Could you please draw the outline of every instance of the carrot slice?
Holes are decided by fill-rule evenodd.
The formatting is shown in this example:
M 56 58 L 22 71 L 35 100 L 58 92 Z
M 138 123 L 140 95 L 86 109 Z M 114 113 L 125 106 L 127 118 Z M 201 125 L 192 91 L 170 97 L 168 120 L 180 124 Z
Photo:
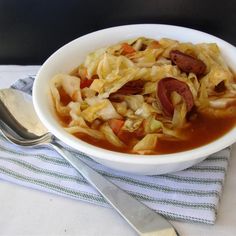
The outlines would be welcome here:
M 122 55 L 125 55 L 130 54 L 135 52 L 135 49 L 127 43 L 123 43 L 122 46 Z
M 86 79 L 82 81 L 81 80 L 80 87 L 82 89 L 86 87 L 90 87 L 91 83 L 92 85 L 93 79 Z
M 80 88 L 82 89 L 86 87 L 90 87 L 90 86 L 94 80 L 99 78 L 98 75 L 94 75 L 90 78 L 92 79 L 88 79 L 86 78 L 82 80 L 81 79 Z
M 121 129 L 124 124 L 124 121 L 119 119 L 110 119 L 108 122 L 109 125 L 115 134 L 117 135 Z

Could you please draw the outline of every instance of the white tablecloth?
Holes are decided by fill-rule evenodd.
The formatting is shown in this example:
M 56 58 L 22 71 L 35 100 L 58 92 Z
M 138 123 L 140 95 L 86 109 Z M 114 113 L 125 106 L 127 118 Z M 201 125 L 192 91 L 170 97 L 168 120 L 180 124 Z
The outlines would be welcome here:
M 49 194 L 25 188 L 5 182 L 0 182 L 0 235 L 92 235 L 100 236 L 112 235 L 116 236 L 125 235 L 136 235 L 123 219 L 113 210 L 102 207 Z M 228 172 L 225 186 L 216 224 L 213 226 L 207 225 L 172 222 L 182 236 L 221 236 L 219 235 L 231 236 L 236 235 L 236 146 L 234 144 L 231 161 Z M 33 66 L 22 67 L 0 66 L 0 88 L 7 87 L 25 73 L 25 75 L 34 75 L 39 67 Z

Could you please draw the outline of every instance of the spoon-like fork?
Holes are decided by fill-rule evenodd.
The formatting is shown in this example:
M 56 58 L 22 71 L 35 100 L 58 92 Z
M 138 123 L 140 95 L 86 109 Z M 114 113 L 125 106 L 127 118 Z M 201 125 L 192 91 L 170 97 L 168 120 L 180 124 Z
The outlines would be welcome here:
M 140 235 L 146 235 L 173 236 L 178 235 L 177 232 L 167 220 L 122 190 L 95 171 L 78 158 L 63 148 L 60 144 L 56 143 L 56 139 L 50 134 L 40 121 L 35 113 L 31 99 L 31 96 L 17 90 L 11 89 L 0 90 L 0 130 L 5 137 L 11 142 L 17 145 L 28 147 L 35 147 L 44 145 L 48 145 L 56 151 L 76 169 L 90 184 L 98 190 L 101 194 L 136 231 Z

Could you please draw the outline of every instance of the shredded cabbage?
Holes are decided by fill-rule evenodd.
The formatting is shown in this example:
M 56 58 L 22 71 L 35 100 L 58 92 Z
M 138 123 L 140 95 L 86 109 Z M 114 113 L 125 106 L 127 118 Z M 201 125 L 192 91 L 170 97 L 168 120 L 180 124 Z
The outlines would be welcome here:
M 157 120 L 156 120 L 154 116 L 150 116 L 145 120 L 144 127 L 145 133 L 153 133 L 157 132 L 156 133 L 162 129 L 163 125 L 161 121 Z
M 150 105 L 146 103 L 143 103 L 141 107 L 140 108 L 136 110 L 135 115 L 137 115 L 141 117 L 146 118 L 150 116 L 151 114 L 156 112 L 156 110 Z
M 133 119 L 127 118 L 122 129 L 126 130 L 130 132 L 133 132 L 138 129 L 141 125 L 143 121 L 143 119 L 141 118 L 137 119 Z
M 155 149 L 158 137 L 158 134 L 148 134 L 134 146 L 133 149 L 134 152 L 144 151 L 148 151 L 148 152 Z
M 85 128 L 80 126 L 74 126 L 70 127 L 64 128 L 67 132 L 72 134 L 81 133 L 86 134 L 94 138 L 99 139 L 104 139 L 104 135 L 100 131 L 89 128 Z
M 121 117 L 117 112 L 110 101 L 107 99 L 102 99 L 98 97 L 92 97 L 94 98 L 90 98 L 86 99 L 86 101 L 89 106 L 89 107 L 82 111 L 81 114 L 82 117 L 89 122 L 91 122 L 98 118 L 102 118 L 104 120 L 112 119 L 113 118 L 117 118 L 117 119 L 121 118 Z
M 109 142 L 114 145 L 118 147 L 122 147 L 125 146 L 123 142 L 116 136 L 110 127 L 107 123 L 104 123 L 100 128 L 101 132 L 103 133 L 107 140 Z
M 128 105 L 128 107 L 134 111 L 135 111 L 140 108 L 143 104 L 144 103 L 144 99 L 142 95 L 127 95 L 129 96 L 125 96 L 124 99 Z

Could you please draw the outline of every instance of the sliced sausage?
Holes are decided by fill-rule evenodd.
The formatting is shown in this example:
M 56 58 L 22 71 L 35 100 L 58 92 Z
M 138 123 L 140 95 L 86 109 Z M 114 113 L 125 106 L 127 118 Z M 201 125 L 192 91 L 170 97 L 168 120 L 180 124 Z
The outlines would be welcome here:
M 196 76 L 200 76 L 204 74 L 206 70 L 206 66 L 204 62 L 199 59 L 193 57 L 178 50 L 172 50 L 170 53 L 170 58 L 172 62 L 173 63 L 177 65 L 181 70 L 187 73 L 193 72 L 192 73 L 196 74 Z
M 140 94 L 143 90 L 143 88 L 145 81 L 144 81 L 140 79 L 138 80 L 130 81 L 127 83 L 122 87 L 114 93 L 110 94 L 109 99 L 113 102 L 120 102 L 124 100 L 124 96 L 127 95 L 131 95 Z
M 216 85 L 214 90 L 219 93 L 223 92 L 227 89 L 226 88 L 224 81 L 221 81 L 220 83 Z
M 190 111 L 192 108 L 194 104 L 193 96 L 187 84 L 174 78 L 170 77 L 166 77 L 159 81 L 157 85 L 157 96 L 161 104 L 163 111 L 166 116 L 172 117 L 174 112 L 174 107 L 171 101 L 170 97 L 172 92 L 176 92 L 181 95 L 184 100 L 185 101 L 187 106 L 187 110 Z
M 115 94 L 131 95 L 138 94 L 142 92 L 143 90 L 143 88 L 145 81 L 144 81 L 140 79 L 136 80 L 127 82 L 123 87 L 122 87 L 117 91 L 113 94 L 117 93 Z

